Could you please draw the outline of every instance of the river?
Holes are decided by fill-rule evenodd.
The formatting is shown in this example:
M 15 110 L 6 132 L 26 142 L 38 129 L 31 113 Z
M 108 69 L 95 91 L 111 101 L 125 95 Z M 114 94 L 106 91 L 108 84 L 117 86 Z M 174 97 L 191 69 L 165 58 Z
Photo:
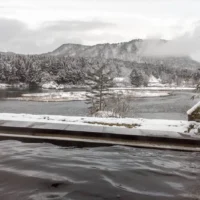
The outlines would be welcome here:
M 197 99 L 193 100 L 190 98 L 195 94 L 190 91 L 173 91 L 171 96 L 163 97 L 139 98 L 133 98 L 130 104 L 131 109 L 129 111 L 126 116 L 129 117 L 150 118 L 159 119 L 167 119 L 186 120 L 187 118 L 186 111 L 194 105 L 198 101 Z M 83 101 L 61 102 L 37 102 L 23 101 L 9 100 L 5 100 L 6 97 L 19 97 L 21 94 L 28 93 L 48 92 L 43 90 L 37 89 L 33 90 L 23 90 L 9 89 L 7 90 L 0 90 L 0 112 L 17 113 L 45 114 L 61 115 L 76 116 L 84 116 L 88 115 L 88 105 Z

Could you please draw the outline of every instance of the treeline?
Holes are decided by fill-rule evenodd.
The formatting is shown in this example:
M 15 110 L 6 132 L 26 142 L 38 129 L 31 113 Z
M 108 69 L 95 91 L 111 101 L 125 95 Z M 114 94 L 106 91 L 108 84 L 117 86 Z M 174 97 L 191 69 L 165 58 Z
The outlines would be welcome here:
M 145 63 L 139 63 L 114 59 L 89 58 L 69 57 L 61 57 L 42 55 L 23 55 L 0 53 L 0 83 L 4 83 L 13 84 L 21 82 L 27 84 L 34 86 L 38 86 L 43 83 L 51 81 L 61 84 L 70 84 L 77 85 L 84 84 L 86 75 L 89 69 L 101 66 L 101 64 L 105 64 L 111 70 L 114 77 L 130 77 L 130 83 L 137 86 L 141 85 L 145 85 L 144 82 L 148 82 L 149 77 L 152 75 L 156 77 L 161 79 L 164 83 L 168 83 L 175 82 L 178 84 L 184 81 L 188 81 L 196 84 L 200 77 L 200 71 L 197 69 L 191 69 L 181 68 L 167 67 L 161 64 L 160 65 L 156 65 Z M 137 76 L 137 80 L 133 77 Z M 134 83 L 138 82 L 138 84 Z
M 155 65 L 147 63 L 135 63 L 132 71 L 130 75 L 130 78 L 132 85 L 139 86 L 147 86 L 149 81 L 149 79 L 152 75 L 158 79 L 160 79 L 162 84 L 174 84 L 178 86 L 183 85 L 195 85 L 199 83 L 200 77 L 200 70 L 198 69 L 179 68 L 173 67 L 167 67 L 163 64 L 159 65 Z
M 84 59 L 66 58 L 62 58 L 32 55 L 4 55 L 0 54 L 0 82 L 7 83 L 11 84 L 20 82 L 25 83 L 31 85 L 38 85 L 42 83 L 50 81 L 54 81 L 58 83 L 62 83 L 77 84 L 83 83 L 84 79 L 84 73 L 86 64 Z
M 0 53 L 0 83 L 14 84 L 19 82 L 37 86 L 43 83 L 54 81 L 59 84 L 74 84 L 72 85 L 84 84 L 85 79 L 88 69 L 101 66 L 103 64 L 107 64 L 108 68 L 112 70 L 113 77 L 124 76 L 129 76 L 131 69 L 132 64 L 129 62 L 109 59 L 111 60 L 92 58 L 70 57 L 61 57 L 42 55 L 24 55 L 12 54 Z
M 199 83 L 200 79 L 200 70 L 196 68 L 188 69 L 187 67 L 183 68 L 171 67 L 166 67 L 166 66 L 162 64 L 158 65 L 155 65 L 147 63 L 134 63 L 134 66 L 132 71 L 130 75 L 131 84 L 139 87 L 140 86 L 147 86 L 149 82 L 149 78 L 153 75 L 156 78 L 161 80 L 161 83 L 166 84 L 174 84 L 178 86 L 183 85 L 195 85 Z

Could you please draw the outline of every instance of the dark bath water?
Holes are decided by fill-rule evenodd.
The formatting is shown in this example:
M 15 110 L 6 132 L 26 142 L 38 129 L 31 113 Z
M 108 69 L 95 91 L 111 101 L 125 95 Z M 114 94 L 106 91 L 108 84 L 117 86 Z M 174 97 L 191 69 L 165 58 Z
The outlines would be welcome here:
M 27 144 L 15 141 L 4 141 L 0 143 L 0 199 L 3 200 L 95 200 L 183 200 L 196 200 L 200 199 L 200 153 L 193 153 L 139 149 L 116 146 L 112 147 L 90 148 L 85 149 L 71 148 L 62 148 L 49 144 Z
M 176 91 L 178 92 L 173 92 L 171 96 L 165 97 L 141 98 L 136 98 L 132 100 L 131 104 L 131 108 L 128 114 L 127 112 L 127 117 L 155 118 L 185 120 L 187 119 L 186 111 L 194 105 L 198 100 L 190 100 L 194 93 L 185 91 Z M 0 103 L 0 112 L 19 113 L 44 114 L 66 115 L 73 116 L 84 116 L 88 114 L 88 106 L 85 102 L 81 101 L 67 102 L 32 102 L 20 101 L 6 100 L 2 100 Z M 44 90 L 18 90 L 11 89 L 7 90 L 0 90 L 0 98 L 11 97 L 17 97 L 24 93 L 45 92 L 49 92 Z
M 63 148 L 55 146 L 51 144 L 28 144 L 15 141 L 2 141 L 0 144 L 0 200 L 156 200 L 196 200 L 200 199 L 200 153 L 193 153 L 139 149 L 116 146 L 112 147 L 90 148 L 81 149 L 75 148 Z M 138 117 L 176 119 L 186 119 L 185 111 L 196 102 L 190 99 L 193 94 L 190 92 L 177 92 L 172 96 L 166 97 L 146 98 L 134 99 L 132 102 L 132 109 L 129 113 L 129 116 Z M 0 112 L 30 113 L 37 114 L 50 114 L 73 115 L 83 116 L 87 114 L 87 105 L 83 102 L 53 102 L 49 103 L 0 100 Z M 1 97 L 19 96 L 20 94 L 30 92 L 39 92 L 35 91 L 8 90 L 0 92 Z

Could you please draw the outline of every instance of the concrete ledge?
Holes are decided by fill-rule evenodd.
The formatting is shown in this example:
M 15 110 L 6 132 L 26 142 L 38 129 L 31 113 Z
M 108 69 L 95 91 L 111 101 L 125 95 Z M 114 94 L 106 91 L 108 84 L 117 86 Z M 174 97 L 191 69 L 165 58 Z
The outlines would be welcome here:
M 171 132 L 162 132 L 161 136 L 159 136 L 159 131 L 156 131 L 158 136 L 153 135 L 154 131 L 135 129 L 122 128 L 102 126 L 85 125 L 65 124 L 43 123 L 36 122 L 32 122 L 10 121 L 2 120 L 0 123 L 0 140 L 6 140 L 10 139 L 19 140 L 25 142 L 47 142 L 63 146 L 76 146 L 80 147 L 91 146 L 100 146 L 121 145 L 137 147 L 153 148 L 166 149 L 179 150 L 200 151 L 200 138 L 191 138 L 180 135 L 180 137 L 172 137 Z
M 166 145 L 168 144 L 163 145 L 158 143 L 153 143 L 149 142 L 147 143 L 139 141 L 128 141 L 104 140 L 79 138 L 72 138 L 68 137 L 60 138 L 58 137 L 34 136 L 14 134 L 0 134 L 0 140 L 17 140 L 22 142 L 31 143 L 52 143 L 52 144 L 61 146 L 66 147 L 76 147 L 80 148 L 87 147 L 111 146 L 116 145 L 120 145 L 138 148 L 145 148 L 156 149 L 165 150 L 184 151 L 191 152 L 195 151 L 196 152 L 200 152 L 200 147 L 187 146 L 175 145 Z

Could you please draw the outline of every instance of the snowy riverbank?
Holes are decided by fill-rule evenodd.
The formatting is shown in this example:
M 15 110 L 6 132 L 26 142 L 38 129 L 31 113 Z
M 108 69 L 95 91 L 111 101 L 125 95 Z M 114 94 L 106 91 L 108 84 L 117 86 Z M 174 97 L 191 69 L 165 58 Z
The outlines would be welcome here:
M 22 87 L 22 89 L 30 87 L 26 84 L 22 83 L 12 84 L 0 83 L 0 89 L 5 89 L 12 88 L 21 89 Z
M 195 90 L 195 87 L 189 86 L 191 87 L 184 86 L 180 87 L 176 86 L 163 85 L 162 87 L 160 86 L 139 87 L 133 87 L 129 86 L 125 87 L 114 87 L 109 89 L 112 90 L 135 90 L 144 91 L 142 90 L 149 91 L 177 91 L 189 90 L 187 91 Z M 58 84 L 53 81 L 42 84 L 38 87 L 43 89 L 46 90 L 58 90 L 58 91 L 66 89 L 85 89 L 85 90 L 89 88 L 89 86 L 85 85 L 76 85 L 62 84 Z M 28 88 L 29 86 L 28 84 L 22 83 L 9 84 L 5 83 L 0 83 L 0 89 L 15 88 Z
M 74 89 L 72 88 L 79 89 L 87 89 L 90 87 L 86 85 L 79 85 L 59 84 L 53 81 L 51 81 L 40 85 L 41 88 L 44 89 L 54 89 L 58 90 L 69 89 Z
M 114 88 L 110 88 L 110 90 L 134 90 L 138 91 L 136 90 L 143 91 L 192 91 L 196 89 L 195 87 L 118 87 Z
M 4 113 L 0 113 L 0 120 L 22 121 L 31 122 L 53 123 L 62 124 L 71 124 L 82 125 L 99 126 L 121 128 L 123 133 L 124 128 L 129 130 L 134 129 L 146 130 L 155 131 L 154 135 L 159 136 L 156 131 L 164 132 L 162 136 L 167 136 L 171 135 L 173 137 L 185 136 L 186 137 L 196 137 L 200 138 L 200 123 L 194 122 L 190 122 L 182 120 L 169 120 L 153 119 L 131 118 L 107 118 L 85 117 L 72 117 L 68 116 L 50 115 L 38 115 L 24 114 Z
M 35 101 L 50 102 L 69 101 L 85 101 L 86 99 L 86 95 L 89 94 L 88 92 L 84 91 L 79 91 L 77 92 L 56 92 L 40 93 L 22 94 L 22 96 L 20 97 L 13 98 L 9 98 L 7 99 L 26 101 Z M 118 95 L 126 96 L 135 98 L 148 97 L 153 97 L 166 96 L 170 95 L 170 93 L 166 91 L 162 91 L 158 92 L 154 91 L 141 91 L 123 90 L 111 90 L 111 93 Z

